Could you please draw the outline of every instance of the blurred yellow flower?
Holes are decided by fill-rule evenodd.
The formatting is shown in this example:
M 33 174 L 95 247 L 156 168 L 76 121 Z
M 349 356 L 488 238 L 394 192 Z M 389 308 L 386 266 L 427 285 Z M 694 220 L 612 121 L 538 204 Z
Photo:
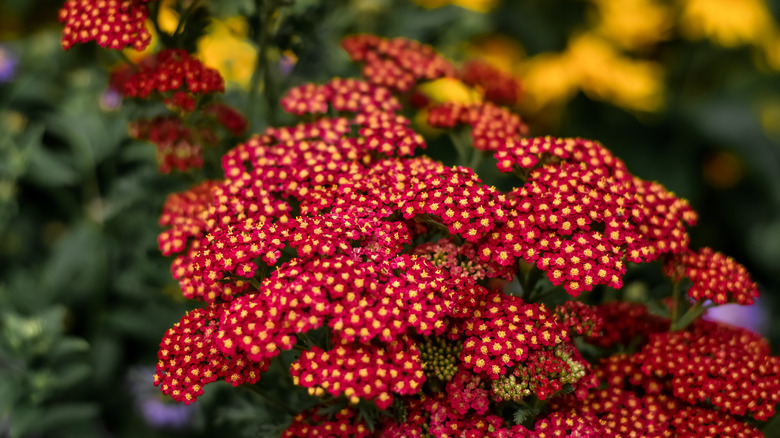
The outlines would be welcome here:
M 223 20 L 212 20 L 207 34 L 197 42 L 197 55 L 207 66 L 217 69 L 226 81 L 227 86 L 235 86 L 246 89 L 249 85 L 257 60 L 257 52 L 254 45 L 247 39 L 248 27 L 245 19 L 240 16 Z
M 683 35 L 690 39 L 700 39 L 707 38 L 724 47 L 733 47 L 745 44 L 759 44 L 772 34 L 772 30 L 776 27 L 772 16 L 764 0 L 682 0 L 682 15 L 680 19 L 680 25 Z
M 571 98 L 580 89 L 591 98 L 606 101 L 629 110 L 650 112 L 660 109 L 663 103 L 663 71 L 660 65 L 651 61 L 634 60 L 624 56 L 606 40 L 591 33 L 586 33 L 571 39 L 565 52 L 556 54 L 550 53 L 541 54 L 531 58 L 520 68 L 518 75 L 523 82 L 526 95 L 525 105 L 535 111 L 549 105 L 563 102 Z
M 499 0 L 413 0 L 419 5 L 429 9 L 438 8 L 452 4 L 466 9 L 478 12 L 490 12 L 497 4 Z
M 777 141 L 780 141 L 780 103 L 773 100 L 765 103 L 760 106 L 758 110 L 762 126 L 767 136 Z
M 482 99 L 480 93 L 475 89 L 468 86 L 458 79 L 445 77 L 424 83 L 419 86 L 418 90 L 428 97 L 432 101 L 436 103 L 452 102 L 462 104 L 479 103 Z
M 470 43 L 466 49 L 467 58 L 472 59 L 480 59 L 502 71 L 509 73 L 513 72 L 521 62 L 525 56 L 525 52 L 521 44 L 517 41 L 509 37 L 495 34 L 480 38 Z
M 572 65 L 569 55 L 558 53 L 545 53 L 533 57 L 518 69 L 517 75 L 521 78 L 524 91 L 523 105 L 535 112 L 547 106 L 561 103 L 570 99 L 577 92 L 579 79 L 577 71 L 572 69 Z
M 780 32 L 776 32 L 772 37 L 764 39 L 762 46 L 763 52 L 767 63 L 772 69 L 780 71 Z
M 593 30 L 619 47 L 630 50 L 635 50 L 655 44 L 670 37 L 674 21 L 671 7 L 656 0 L 591 0 L 596 7 L 596 23 Z
M 176 30 L 178 26 L 180 17 L 179 15 L 174 9 L 175 0 L 162 0 L 159 5 L 158 24 L 162 31 L 169 34 L 173 34 Z
M 593 98 L 608 101 L 627 109 L 641 111 L 655 111 L 661 108 L 663 101 L 663 67 L 655 62 L 631 59 L 622 55 L 609 43 L 593 34 L 585 33 L 571 40 L 567 51 L 573 70 L 579 71 L 579 85 L 586 94 Z

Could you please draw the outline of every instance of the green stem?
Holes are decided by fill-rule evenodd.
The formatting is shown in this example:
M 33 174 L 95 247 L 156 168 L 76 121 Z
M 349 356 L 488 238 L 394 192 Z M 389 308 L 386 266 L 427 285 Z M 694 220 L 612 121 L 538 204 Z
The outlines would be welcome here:
M 300 333 L 298 335 L 302 341 L 303 341 L 306 346 L 307 350 L 314 346 L 316 346 L 316 343 L 305 333 Z
M 165 43 L 164 33 L 161 28 L 159 22 L 159 18 L 161 7 L 161 2 L 153 2 L 153 9 L 154 7 L 152 22 L 160 42 Z
M 174 37 L 183 31 L 184 25 L 189 16 L 192 12 L 200 3 L 198 0 L 193 0 L 184 12 L 180 16 L 179 21 L 175 30 L 171 36 Z
M 455 132 L 449 130 L 448 134 L 455 148 L 458 155 L 458 165 L 465 167 L 469 167 L 470 163 L 469 154 L 470 145 L 462 138 L 465 131 Z
M 298 412 L 281 401 L 271 396 L 253 384 L 242 384 L 241 387 L 249 390 L 261 397 L 264 401 L 277 407 L 284 410 L 291 415 L 295 416 Z
M 257 46 L 257 61 L 250 82 L 246 114 L 252 128 L 255 128 L 254 123 L 254 119 L 256 115 L 258 95 L 261 82 L 266 79 L 266 72 L 268 64 L 266 60 L 268 49 L 268 42 L 270 39 L 273 28 L 272 24 L 276 11 L 280 4 L 278 0 L 273 1 L 264 9 L 264 1 L 256 0 L 257 16 L 257 38 L 256 42 Z
M 527 268 L 523 269 L 523 261 L 518 261 L 519 267 L 518 278 L 520 279 L 522 288 L 523 288 L 522 297 L 524 301 L 529 302 L 533 296 L 533 292 L 542 276 L 542 271 L 532 264 L 526 264 Z
M 259 281 L 256 277 L 252 277 L 247 280 L 255 289 L 259 290 L 261 286 L 260 282 Z
M 478 149 L 474 149 L 471 160 L 469 165 L 469 169 L 470 168 L 476 172 L 477 168 L 482 161 L 484 157 L 483 151 L 482 151 Z
M 704 314 L 708 307 L 703 306 L 703 301 L 697 301 L 694 305 L 689 308 L 678 320 L 673 320 L 670 331 L 677 331 L 682 330 L 686 328 L 698 318 Z
M 681 297 L 681 290 L 680 283 L 682 283 L 678 281 L 673 284 L 672 304 L 671 319 L 670 331 L 674 331 L 673 327 L 678 319 L 679 314 L 681 305 L 680 301 Z

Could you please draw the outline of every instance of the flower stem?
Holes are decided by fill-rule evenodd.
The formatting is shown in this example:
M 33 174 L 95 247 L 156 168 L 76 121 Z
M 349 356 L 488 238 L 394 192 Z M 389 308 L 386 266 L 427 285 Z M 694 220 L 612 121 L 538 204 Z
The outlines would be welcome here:
M 697 319 L 703 315 L 708 308 L 704 306 L 702 301 L 697 301 L 694 305 L 689 308 L 678 320 L 673 320 L 669 331 L 677 331 L 685 329 L 687 327 Z
M 680 301 L 681 297 L 681 291 L 680 282 L 676 281 L 673 285 L 672 301 L 671 320 L 670 331 L 674 331 L 674 327 L 679 315 L 681 305 Z
M 471 147 L 468 143 L 464 138 L 464 131 L 449 131 L 448 135 L 451 140 L 458 155 L 458 165 L 465 167 L 471 167 L 471 162 L 473 161 L 473 157 L 469 159 L 469 154 Z
M 270 395 L 255 385 L 253 384 L 242 384 L 241 387 L 249 390 L 261 397 L 264 401 L 281 409 L 294 416 L 297 415 L 297 411 L 287 405 L 281 401 Z
M 171 36 L 174 37 L 184 30 L 184 25 L 189 16 L 196 7 L 199 6 L 199 0 L 193 0 L 183 13 L 181 14 L 175 30 Z
M 267 77 L 268 63 L 266 59 L 268 55 L 269 42 L 274 28 L 273 23 L 278 7 L 283 4 L 278 0 L 271 1 L 266 7 L 264 1 L 256 0 L 257 16 L 256 30 L 257 58 L 255 66 L 250 82 L 246 114 L 250 125 L 253 129 L 257 128 L 254 123 L 257 110 L 258 99 L 261 83 L 265 86 L 265 81 Z

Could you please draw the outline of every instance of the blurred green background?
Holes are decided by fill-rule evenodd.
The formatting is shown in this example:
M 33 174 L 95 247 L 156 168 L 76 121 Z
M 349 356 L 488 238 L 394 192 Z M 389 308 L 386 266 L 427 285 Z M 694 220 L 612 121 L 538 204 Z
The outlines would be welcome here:
M 765 321 L 759 328 L 780 351 L 780 323 L 767 318 L 780 310 L 780 0 L 553 0 L 416 0 L 297 0 L 274 18 L 261 105 L 249 100 L 246 89 L 254 66 L 263 0 L 225 0 L 206 2 L 215 18 L 198 50 L 201 58 L 220 68 L 230 83 L 225 100 L 243 109 L 257 104 L 251 124 L 257 130 L 271 122 L 288 120 L 274 103 L 286 88 L 306 82 L 360 74 L 338 47 L 340 37 L 356 31 L 410 37 L 433 45 L 456 62 L 479 57 L 521 78 L 526 94 L 517 107 L 536 135 L 578 136 L 601 140 L 641 178 L 657 180 L 688 200 L 700 214 L 700 223 L 691 230 L 693 247 L 710 246 L 732 256 L 750 269 L 763 294 L 758 304 L 746 313 L 748 322 Z M 109 70 L 121 62 L 117 55 L 88 43 L 65 52 L 60 48 L 59 0 L 3 0 L 0 4 L 0 437 L 209 436 L 217 433 L 235 436 L 272 436 L 285 417 L 254 394 L 217 383 L 192 407 L 170 403 L 150 384 L 158 345 L 165 330 L 196 304 L 183 301 L 169 271 L 170 262 L 157 251 L 158 217 L 167 194 L 187 187 L 207 176 L 218 177 L 217 163 L 192 173 L 158 174 L 153 146 L 127 138 L 127 123 L 150 109 L 117 99 L 107 88 Z M 639 276 L 630 277 L 629 286 L 640 292 L 653 284 Z

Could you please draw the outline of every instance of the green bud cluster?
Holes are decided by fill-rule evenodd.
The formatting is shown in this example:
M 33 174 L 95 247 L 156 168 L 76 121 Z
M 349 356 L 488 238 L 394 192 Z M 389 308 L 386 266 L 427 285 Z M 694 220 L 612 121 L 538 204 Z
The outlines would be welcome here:
M 529 380 L 524 378 L 519 378 L 513 374 L 500 377 L 492 383 L 492 391 L 494 395 L 504 400 L 508 400 L 518 402 L 533 393 L 529 386 Z
M 534 394 L 543 399 L 560 390 L 567 384 L 573 385 L 585 376 L 587 372 L 584 364 L 576 360 L 568 349 L 557 346 L 551 351 L 542 352 L 529 358 L 523 366 L 519 366 L 510 374 L 499 378 L 492 383 L 492 392 L 497 398 L 518 402 L 524 398 Z
M 428 338 L 423 342 L 419 344 L 423 370 L 429 377 L 433 376 L 445 382 L 451 381 L 457 371 L 457 364 L 462 348 L 462 342 L 451 342 L 440 336 L 435 338 Z

